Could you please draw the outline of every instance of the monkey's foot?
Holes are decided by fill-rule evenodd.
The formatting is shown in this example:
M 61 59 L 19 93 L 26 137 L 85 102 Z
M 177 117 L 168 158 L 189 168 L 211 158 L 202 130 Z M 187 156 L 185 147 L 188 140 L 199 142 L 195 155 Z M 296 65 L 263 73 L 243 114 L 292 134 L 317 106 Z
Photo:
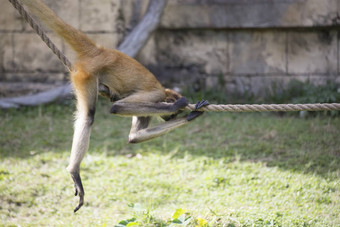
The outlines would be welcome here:
M 202 100 L 198 102 L 197 102 L 195 106 L 195 110 L 189 113 L 186 117 L 187 120 L 190 121 L 191 121 L 199 116 L 203 114 L 203 111 L 199 111 L 199 109 L 207 105 L 209 105 L 209 104 L 208 100 Z
M 81 180 L 79 173 L 71 173 L 71 176 L 74 182 L 75 192 L 75 196 L 79 195 L 79 202 L 78 206 L 74 209 L 74 212 L 78 211 L 80 209 L 84 202 L 84 191 Z
M 79 195 L 79 202 L 78 206 L 74 209 L 74 213 L 78 211 L 83 205 L 84 201 L 84 191 L 79 190 L 75 184 L 75 196 Z

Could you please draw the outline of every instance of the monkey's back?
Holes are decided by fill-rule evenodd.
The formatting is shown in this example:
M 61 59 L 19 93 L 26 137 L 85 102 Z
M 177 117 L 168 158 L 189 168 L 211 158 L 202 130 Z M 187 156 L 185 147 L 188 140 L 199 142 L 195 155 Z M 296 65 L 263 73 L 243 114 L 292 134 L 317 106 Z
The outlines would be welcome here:
M 157 92 L 157 96 L 154 100 L 164 101 L 165 97 L 165 90 L 163 87 L 153 74 L 137 61 L 125 54 L 116 50 L 100 48 L 101 50 L 97 56 L 93 57 L 93 56 L 80 59 L 76 65 L 81 65 L 82 68 L 86 68 L 90 74 L 97 74 L 100 83 L 108 87 L 111 93 L 120 99 L 124 98 L 135 93 L 150 92 Z

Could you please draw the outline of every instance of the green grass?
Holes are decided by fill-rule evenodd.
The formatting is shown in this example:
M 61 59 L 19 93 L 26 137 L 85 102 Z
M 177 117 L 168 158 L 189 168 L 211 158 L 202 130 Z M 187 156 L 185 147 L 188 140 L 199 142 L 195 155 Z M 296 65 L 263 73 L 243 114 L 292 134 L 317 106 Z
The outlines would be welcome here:
M 73 196 L 73 183 L 66 170 L 71 144 L 74 105 L 53 105 L 0 112 L 0 225 L 40 226 L 112 226 L 116 225 L 125 226 L 139 225 L 144 226 L 165 226 L 183 222 L 190 226 L 340 226 L 340 119 L 322 116 L 304 119 L 288 116 L 282 117 L 273 114 L 245 113 L 232 114 L 226 113 L 208 113 L 190 124 L 167 135 L 145 143 L 131 145 L 126 142 L 131 120 L 107 114 L 110 106 L 100 101 L 91 138 L 91 146 L 81 166 L 81 172 L 85 189 L 85 205 L 74 215 L 73 210 L 79 200 Z

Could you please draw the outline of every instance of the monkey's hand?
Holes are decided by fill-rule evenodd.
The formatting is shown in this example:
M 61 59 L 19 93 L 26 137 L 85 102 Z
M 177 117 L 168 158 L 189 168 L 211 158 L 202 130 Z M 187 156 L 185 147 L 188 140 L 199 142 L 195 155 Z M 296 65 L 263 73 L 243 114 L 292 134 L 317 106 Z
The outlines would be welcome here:
M 206 100 L 202 100 L 198 102 L 197 102 L 195 106 L 195 110 L 189 113 L 186 117 L 187 120 L 190 121 L 191 121 L 199 116 L 203 114 L 203 111 L 199 111 L 200 108 L 204 106 L 209 105 L 209 102 Z
M 177 117 L 178 114 L 182 113 L 182 111 L 181 109 L 185 108 L 189 103 L 185 97 L 182 97 L 180 98 L 174 102 L 171 108 L 174 113 L 173 113 L 170 115 L 165 115 L 161 116 L 162 119 L 166 121 L 168 121 Z
M 175 103 L 173 103 L 172 109 L 175 111 L 179 110 L 185 107 L 189 104 L 186 98 L 184 97 L 179 98 Z
M 74 182 L 75 194 L 75 196 L 79 195 L 79 202 L 78 206 L 74 209 L 74 212 L 78 211 L 80 209 L 84 202 L 84 191 L 83 187 L 79 173 L 75 172 L 76 173 L 71 173 L 71 176 Z

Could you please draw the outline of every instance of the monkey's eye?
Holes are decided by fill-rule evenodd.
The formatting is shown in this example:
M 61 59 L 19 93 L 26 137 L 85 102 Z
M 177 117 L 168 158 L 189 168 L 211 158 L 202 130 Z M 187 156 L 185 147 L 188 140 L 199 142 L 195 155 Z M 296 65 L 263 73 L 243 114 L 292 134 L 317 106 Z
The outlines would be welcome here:
M 173 103 L 177 100 L 172 97 L 167 97 L 165 100 L 165 102 L 169 103 Z

